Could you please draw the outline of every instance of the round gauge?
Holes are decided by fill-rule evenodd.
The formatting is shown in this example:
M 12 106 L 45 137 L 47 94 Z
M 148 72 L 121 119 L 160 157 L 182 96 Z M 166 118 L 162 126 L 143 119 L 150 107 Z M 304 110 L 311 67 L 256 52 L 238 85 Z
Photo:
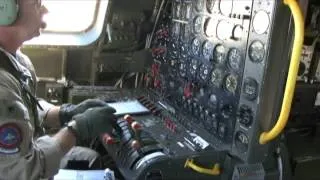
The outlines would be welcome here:
M 230 67 L 234 70 L 239 70 L 241 62 L 241 55 L 239 50 L 235 48 L 234 48 L 230 50 L 228 54 L 228 63 Z
M 190 70 L 189 70 L 191 75 L 194 77 L 195 77 L 197 72 L 198 66 L 198 60 L 194 59 L 192 59 L 191 62 L 190 66 Z
M 240 40 L 243 34 L 243 27 L 241 25 L 237 25 L 235 26 L 234 27 L 232 33 L 232 39 L 235 40 Z
M 186 75 L 187 70 L 187 66 L 185 62 L 181 62 L 183 63 L 180 63 L 179 68 L 179 73 L 181 77 L 185 77 Z
M 232 24 L 225 20 L 221 20 L 221 22 L 220 20 L 216 27 L 216 34 L 217 38 L 223 41 L 232 38 L 232 33 L 234 26 Z M 226 0 L 228 1 L 230 0 Z
M 210 70 L 210 68 L 205 64 L 204 64 L 200 66 L 200 73 L 199 71 L 200 75 L 199 73 L 201 79 L 204 81 L 206 81 L 208 77 Z
M 213 11 L 215 0 L 206 0 L 206 6 L 209 13 L 212 13 Z
M 212 45 L 209 41 L 205 41 L 203 44 L 202 51 L 202 55 L 206 58 L 210 58 L 210 57 L 212 50 Z
M 235 93 L 237 88 L 238 82 L 237 77 L 234 75 L 231 74 L 226 77 L 224 85 L 227 91 L 231 93 Z
M 173 37 L 178 38 L 180 33 L 180 24 L 178 23 L 173 23 L 172 28 L 172 32 L 171 32 L 173 35 Z
M 204 6 L 204 0 L 197 0 L 196 3 L 195 8 L 197 12 L 198 10 L 198 12 L 202 10 Z
M 258 34 L 262 34 L 266 32 L 267 31 L 269 27 L 270 21 L 268 13 L 262 10 L 258 11 L 254 16 L 253 21 L 253 27 L 254 31 Z
M 255 41 L 250 45 L 249 49 L 249 53 L 250 59 L 254 62 L 261 62 L 263 59 L 265 55 L 265 49 L 264 44 L 260 41 Z
M 198 56 L 200 51 L 200 40 L 196 38 L 194 39 L 193 40 L 191 44 L 191 48 L 193 55 Z
M 239 110 L 238 119 L 240 123 L 248 127 L 249 126 L 250 126 L 253 120 L 253 113 L 251 109 L 251 108 L 246 105 L 241 105 L 240 109 Z
M 181 3 L 179 3 L 177 2 L 175 7 L 174 8 L 175 14 L 175 18 L 181 18 L 182 14 L 181 13 Z
M 197 16 L 194 20 L 194 32 L 197 34 L 201 33 L 202 29 L 202 18 L 199 16 Z
M 231 14 L 233 7 L 233 0 L 220 0 L 219 8 L 221 13 L 226 16 L 229 16 Z
M 256 99 L 256 98 L 258 94 L 258 84 L 256 80 L 252 78 L 246 78 L 244 81 L 243 89 L 244 95 L 248 100 L 252 100 Z
M 207 18 L 205 24 L 204 29 L 204 33 L 205 31 L 206 36 L 211 37 L 215 35 L 216 31 L 216 27 L 217 21 L 215 19 L 211 18 Z
M 248 148 L 249 140 L 247 136 L 247 134 L 246 136 L 243 132 L 239 131 L 238 131 L 235 136 L 235 144 L 238 149 L 239 152 L 244 153 L 246 152 Z
M 220 87 L 221 83 L 223 79 L 223 74 L 222 70 L 218 69 L 214 69 L 212 72 L 211 77 L 211 83 L 217 87 Z
M 185 9 L 184 14 L 186 15 L 184 15 L 186 20 L 188 20 L 191 16 L 191 6 L 192 8 L 191 3 L 185 3 Z
M 214 50 L 213 55 L 213 57 L 214 61 L 220 64 L 223 64 L 225 62 L 226 50 L 224 46 L 222 45 L 217 45 Z

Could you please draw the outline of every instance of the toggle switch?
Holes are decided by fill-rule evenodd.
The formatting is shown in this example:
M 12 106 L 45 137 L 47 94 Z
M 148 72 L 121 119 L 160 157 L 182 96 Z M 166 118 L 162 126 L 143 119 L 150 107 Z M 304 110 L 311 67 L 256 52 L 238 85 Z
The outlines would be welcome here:
M 128 114 L 124 116 L 124 120 L 126 120 L 128 124 L 130 124 L 135 120 L 132 118 L 133 117 Z
M 104 133 L 102 136 L 102 140 L 105 144 L 109 144 L 109 145 L 118 143 L 120 141 L 118 139 L 114 138 L 107 133 Z
M 141 145 L 139 141 L 135 140 L 134 139 L 131 143 L 131 147 L 136 150 L 139 150 L 141 147 Z
M 131 125 L 131 127 L 134 132 L 134 134 L 135 140 L 139 142 L 139 143 L 141 147 L 142 142 L 141 141 L 141 132 L 142 128 L 141 124 L 135 121 L 135 123 L 134 121 Z

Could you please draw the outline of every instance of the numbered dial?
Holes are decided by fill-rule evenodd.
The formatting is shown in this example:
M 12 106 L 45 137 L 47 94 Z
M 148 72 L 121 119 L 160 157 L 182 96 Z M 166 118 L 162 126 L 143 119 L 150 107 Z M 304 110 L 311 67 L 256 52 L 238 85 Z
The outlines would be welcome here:
M 213 18 L 207 18 L 205 22 L 204 29 L 204 31 L 206 36 L 211 37 L 215 35 L 216 33 L 216 27 L 217 21 Z
M 203 10 L 202 9 L 204 8 L 204 0 L 197 0 L 195 6 L 195 10 L 199 12 Z
M 236 70 L 236 71 L 239 70 L 241 63 L 241 55 L 239 50 L 234 48 L 230 50 L 228 54 L 228 63 L 231 69 Z
M 212 13 L 213 12 L 214 4 L 216 0 L 206 0 L 206 6 L 209 13 Z
M 195 38 L 196 39 L 193 39 L 191 44 L 191 48 L 193 55 L 198 56 L 200 51 L 200 48 L 201 44 L 199 39 Z
M 235 93 L 237 88 L 238 84 L 237 76 L 235 75 L 229 74 L 231 75 L 229 75 L 226 77 L 224 85 L 226 90 L 231 93 Z
M 207 58 L 210 58 L 212 50 L 212 45 L 209 41 L 205 41 L 203 44 L 202 50 L 202 54 L 205 58 L 209 59 Z
M 202 32 L 202 17 L 201 16 L 197 16 L 194 20 L 194 33 L 198 34 Z
M 237 147 L 239 152 L 244 153 L 246 152 L 248 148 L 249 140 L 246 134 L 240 131 L 236 133 L 235 137 L 235 141 L 236 147 Z
M 250 59 L 254 62 L 261 62 L 263 59 L 265 55 L 265 51 L 264 44 L 260 41 L 255 41 L 250 45 L 249 49 L 249 53 Z
M 251 108 L 246 105 L 241 105 L 241 106 L 238 113 L 238 121 L 242 124 L 248 127 L 249 126 L 252 124 L 253 118 L 253 113 L 251 109 Z
M 258 94 L 258 84 L 256 80 L 252 78 L 248 77 L 250 78 L 246 78 L 244 81 L 243 89 L 244 95 L 248 100 L 252 100 L 256 99 L 256 98 Z
M 204 81 L 206 81 L 208 78 L 210 70 L 209 66 L 205 64 L 203 64 L 202 66 L 201 64 L 200 71 L 200 78 Z
M 223 79 L 223 74 L 222 70 L 218 69 L 214 69 L 212 72 L 211 77 L 211 82 L 214 86 L 219 87 L 220 87 L 221 83 Z
M 193 76 L 191 77 L 195 77 L 198 69 L 198 60 L 194 59 L 192 59 L 190 66 L 190 74 Z
M 226 48 L 222 45 L 217 45 L 215 49 L 214 50 L 213 57 L 214 55 L 214 61 L 218 63 L 218 64 L 222 64 L 224 63 L 226 58 L 225 59 L 226 53 Z

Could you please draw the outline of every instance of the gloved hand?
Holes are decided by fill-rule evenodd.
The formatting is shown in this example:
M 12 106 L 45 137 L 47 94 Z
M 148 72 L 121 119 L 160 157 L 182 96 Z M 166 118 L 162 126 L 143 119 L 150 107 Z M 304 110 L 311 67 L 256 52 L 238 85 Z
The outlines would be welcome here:
M 73 116 L 72 121 L 69 123 L 73 124 L 73 121 L 75 121 L 74 125 L 72 125 L 77 135 L 77 141 L 85 141 L 89 139 L 93 139 L 94 137 L 98 136 L 102 133 L 106 132 L 111 133 L 116 123 L 116 118 L 114 114 L 116 110 L 109 106 L 104 106 L 106 107 L 101 107 L 91 108 L 82 113 Z
M 82 113 L 88 109 L 91 108 L 96 107 L 100 107 L 107 106 L 107 102 L 106 104 L 104 101 L 97 99 L 88 99 L 82 102 L 77 105 L 71 104 L 65 104 L 61 105 L 59 113 L 59 115 L 61 126 L 63 126 L 71 120 L 73 116 L 77 114 Z

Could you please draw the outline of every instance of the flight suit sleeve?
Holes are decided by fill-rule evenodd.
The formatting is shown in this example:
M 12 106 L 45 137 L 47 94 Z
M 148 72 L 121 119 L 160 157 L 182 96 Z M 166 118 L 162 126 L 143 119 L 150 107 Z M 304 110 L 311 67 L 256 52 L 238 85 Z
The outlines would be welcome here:
M 4 70 L 0 69 L 0 133 L 0 177 L 6 179 L 27 179 L 29 180 L 52 177 L 58 172 L 59 168 L 60 162 L 64 154 L 58 142 L 53 137 L 45 136 L 33 141 L 33 129 L 29 113 L 24 101 L 23 100 L 19 83 L 14 77 Z

